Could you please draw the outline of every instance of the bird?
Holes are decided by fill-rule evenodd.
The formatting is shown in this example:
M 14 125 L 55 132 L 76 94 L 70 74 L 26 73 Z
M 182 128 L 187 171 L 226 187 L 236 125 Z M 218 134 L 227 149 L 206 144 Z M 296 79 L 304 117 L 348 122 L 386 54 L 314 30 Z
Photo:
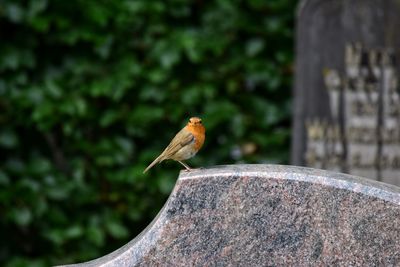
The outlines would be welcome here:
M 145 173 L 151 168 L 158 163 L 160 163 L 165 160 L 170 159 L 177 161 L 184 166 L 187 171 L 193 170 L 185 163 L 183 161 L 193 157 L 200 149 L 203 145 L 205 140 L 205 128 L 202 123 L 202 120 L 198 117 L 191 117 L 185 127 L 178 132 L 175 136 L 170 143 L 158 157 L 142 172 Z

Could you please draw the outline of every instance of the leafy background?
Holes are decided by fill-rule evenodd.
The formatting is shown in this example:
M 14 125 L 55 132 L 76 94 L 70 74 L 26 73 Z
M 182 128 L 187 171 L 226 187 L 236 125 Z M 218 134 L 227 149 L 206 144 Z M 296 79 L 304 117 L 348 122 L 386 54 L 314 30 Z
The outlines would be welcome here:
M 155 167 L 145 176 L 142 171 L 186 122 L 190 116 L 201 116 L 207 129 L 206 145 L 198 155 L 187 163 L 196 166 L 242 163 L 288 163 L 290 125 L 290 91 L 292 81 L 294 0 L 219 0 L 213 1 L 195 0 L 141 1 L 81 0 L 58 1 L 42 0 L 2 0 L 0 4 L 0 256 L 0 266 L 43 266 L 89 260 L 113 251 L 138 234 L 159 211 L 172 189 L 181 166 L 173 162 L 167 162 Z

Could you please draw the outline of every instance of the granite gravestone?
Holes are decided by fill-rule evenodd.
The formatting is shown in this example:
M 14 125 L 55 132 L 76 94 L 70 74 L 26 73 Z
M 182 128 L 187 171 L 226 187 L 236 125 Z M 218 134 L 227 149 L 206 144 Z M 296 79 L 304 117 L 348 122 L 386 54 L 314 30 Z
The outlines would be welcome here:
M 398 185 L 400 181 L 400 94 L 398 79 L 399 75 L 400 37 L 397 30 L 400 25 L 400 1 L 392 0 L 373 1 L 375 0 L 336 1 L 306 0 L 300 2 L 297 25 L 297 53 L 295 88 L 295 100 L 292 157 L 292 164 L 345 172 Z
M 390 185 L 349 175 L 314 169 L 298 167 L 270 165 L 233 165 L 197 170 L 190 172 L 182 172 L 168 201 L 153 222 L 137 237 L 121 248 L 103 257 L 86 263 L 74 265 L 83 267 L 100 266 L 267 266 L 400 266 L 400 188 Z

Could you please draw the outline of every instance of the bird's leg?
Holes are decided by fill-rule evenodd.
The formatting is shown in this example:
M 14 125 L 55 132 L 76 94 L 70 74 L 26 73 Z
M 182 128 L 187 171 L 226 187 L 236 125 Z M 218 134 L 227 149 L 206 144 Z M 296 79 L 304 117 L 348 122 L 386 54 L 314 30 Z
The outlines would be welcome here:
M 186 169 L 187 171 L 191 171 L 193 169 L 188 166 L 188 165 L 181 161 L 178 161 L 179 163 L 183 165 Z

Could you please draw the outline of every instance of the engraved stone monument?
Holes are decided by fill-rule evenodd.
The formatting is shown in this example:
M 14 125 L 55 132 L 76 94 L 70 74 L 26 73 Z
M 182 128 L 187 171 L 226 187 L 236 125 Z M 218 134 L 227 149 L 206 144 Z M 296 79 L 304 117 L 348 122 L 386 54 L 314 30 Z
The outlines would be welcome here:
M 335 70 L 326 69 L 324 74 L 325 86 L 329 93 L 330 105 L 332 118 L 330 122 L 317 119 L 306 121 L 307 136 L 306 159 L 306 165 L 308 166 L 346 172 L 379 180 L 385 177 L 385 182 L 396 183 L 400 173 L 400 94 L 397 77 L 394 71 L 394 57 L 389 50 L 370 50 L 366 51 L 359 45 L 347 45 L 345 55 L 346 69 L 343 77 Z
M 399 76 L 400 36 L 397 29 L 400 25 L 400 1 L 390 0 L 377 1 L 367 0 L 346 1 L 342 0 L 334 1 L 306 0 L 301 2 L 298 15 L 296 79 L 295 86 L 295 100 L 292 157 L 293 164 L 344 172 L 398 185 L 400 184 L 400 98 Z

